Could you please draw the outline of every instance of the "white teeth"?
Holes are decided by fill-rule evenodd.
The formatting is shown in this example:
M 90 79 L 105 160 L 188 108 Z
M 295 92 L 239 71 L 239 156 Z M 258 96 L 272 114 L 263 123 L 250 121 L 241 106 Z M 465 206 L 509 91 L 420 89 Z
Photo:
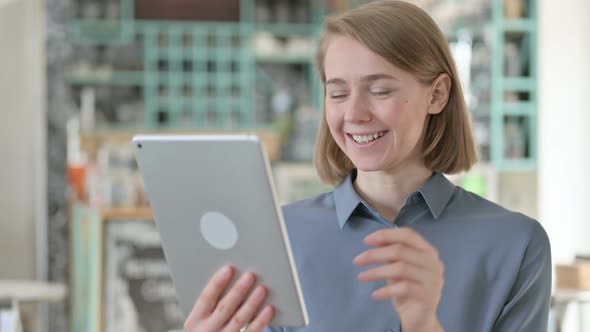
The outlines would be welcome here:
M 353 140 L 359 143 L 367 143 L 372 141 L 384 135 L 384 132 L 380 132 L 378 133 L 367 135 L 352 135 Z

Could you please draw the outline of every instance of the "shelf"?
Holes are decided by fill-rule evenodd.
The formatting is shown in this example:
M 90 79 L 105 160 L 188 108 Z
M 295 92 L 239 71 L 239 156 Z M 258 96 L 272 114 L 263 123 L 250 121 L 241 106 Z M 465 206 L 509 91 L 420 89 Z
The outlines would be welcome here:
M 134 29 L 133 21 L 129 20 L 106 20 L 83 19 L 79 20 L 73 20 L 68 25 L 70 35 L 71 34 L 73 42 L 83 45 L 118 45 L 127 44 L 131 41 Z
M 523 18 L 521 19 L 506 19 L 502 20 L 500 27 L 503 31 L 520 32 L 531 32 L 535 30 L 536 26 L 536 21 L 528 18 Z
M 536 112 L 536 104 L 529 102 L 511 102 L 507 103 L 504 103 L 502 107 L 502 112 L 504 115 L 517 116 L 533 116 Z
M 153 216 L 152 211 L 149 207 L 136 207 L 132 208 L 108 208 L 100 210 L 100 214 L 104 220 L 115 221 L 119 220 L 123 221 L 136 220 L 152 220 Z
M 537 37 L 536 0 L 529 1 L 526 9 L 521 14 L 514 14 L 515 19 L 506 17 L 505 0 L 491 0 L 493 32 L 491 64 L 490 125 L 491 138 L 490 149 L 490 160 L 498 169 L 506 171 L 517 170 L 532 170 L 536 169 L 537 127 L 537 60 L 536 47 Z M 518 132 L 519 138 L 524 138 L 525 153 L 516 153 L 506 154 L 511 147 L 511 140 L 506 135 L 515 134 L 511 132 L 506 133 L 506 129 L 515 130 L 506 122 L 507 118 L 518 122 L 523 132 Z M 510 43 L 515 44 L 517 49 L 517 58 L 520 68 L 515 73 L 520 76 L 505 76 L 507 59 L 505 48 Z M 508 96 L 510 101 L 504 101 Z M 523 15 L 527 17 L 518 17 Z
M 280 160 L 282 141 L 277 127 L 269 126 L 244 127 L 236 129 L 179 128 L 165 128 L 149 129 L 143 126 L 114 128 L 110 126 L 106 128 L 98 128 L 92 132 L 82 133 L 80 139 L 80 143 L 82 150 L 87 152 L 91 155 L 96 155 L 98 147 L 102 144 L 110 144 L 114 146 L 128 144 L 131 142 L 134 135 L 139 134 L 176 135 L 205 135 L 228 134 L 252 134 L 258 136 L 264 146 L 270 162 Z M 108 213 L 111 217 L 129 210 L 110 210 L 106 208 L 102 210 L 102 216 Z M 141 210 L 145 212 L 149 210 Z
M 255 55 L 256 62 L 263 63 L 273 63 L 296 64 L 306 64 L 310 63 L 314 60 L 311 55 L 295 55 L 283 54 L 285 55 L 277 54 L 271 55 Z
M 68 83 L 75 85 L 101 85 L 124 86 L 139 86 L 143 85 L 144 76 L 143 72 L 123 71 L 105 71 L 103 72 L 97 71 L 82 74 L 73 72 L 67 74 L 66 79 Z
M 308 36 L 314 34 L 320 25 L 308 23 L 258 23 L 254 25 L 256 31 L 265 31 L 269 32 L 274 35 L 281 35 L 285 36 L 298 35 L 303 35 Z
M 536 90 L 536 80 L 528 77 L 503 77 L 503 89 L 506 91 L 532 91 Z

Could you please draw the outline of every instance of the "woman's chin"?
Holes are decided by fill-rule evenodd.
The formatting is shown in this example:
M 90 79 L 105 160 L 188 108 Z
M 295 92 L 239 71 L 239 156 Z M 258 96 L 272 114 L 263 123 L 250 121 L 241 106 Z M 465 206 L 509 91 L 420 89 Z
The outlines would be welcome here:
M 355 165 L 356 169 L 360 171 L 367 172 L 379 171 L 383 169 L 382 165 L 380 162 L 367 160 L 353 160 L 353 164 Z

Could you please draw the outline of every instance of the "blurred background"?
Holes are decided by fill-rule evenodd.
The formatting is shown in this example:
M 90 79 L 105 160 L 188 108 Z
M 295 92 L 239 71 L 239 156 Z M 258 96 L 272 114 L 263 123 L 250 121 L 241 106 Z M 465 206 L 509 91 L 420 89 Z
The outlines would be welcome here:
M 313 57 L 323 18 L 367 2 L 347 0 L 0 0 L 0 259 L 0 331 L 159 332 L 182 328 L 182 319 L 129 141 L 134 133 L 199 133 L 246 132 L 260 135 L 268 152 L 281 203 L 287 203 L 331 189 L 320 183 L 311 162 L 323 96 Z M 433 17 L 447 36 L 458 66 L 472 117 L 481 160 L 472 171 L 450 177 L 459 186 L 539 220 L 551 238 L 554 266 L 554 285 L 550 331 L 590 331 L 590 121 L 590 0 L 413 0 Z

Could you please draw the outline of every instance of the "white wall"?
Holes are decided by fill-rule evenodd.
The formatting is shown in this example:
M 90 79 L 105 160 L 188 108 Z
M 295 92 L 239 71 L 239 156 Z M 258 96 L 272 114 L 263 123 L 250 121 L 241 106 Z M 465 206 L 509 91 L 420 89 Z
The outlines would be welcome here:
M 45 97 L 43 93 L 44 80 L 43 39 L 42 1 L 32 0 L 3 0 L 0 4 L 0 278 L 37 278 L 44 268 L 36 258 L 44 249 L 43 231 L 46 217 L 45 180 L 46 167 L 44 147 L 45 127 L 43 111 Z
M 43 0 L 0 0 L 0 279 L 5 278 L 42 279 L 46 277 L 46 221 L 47 217 L 46 180 L 46 128 L 44 110 L 46 97 L 44 92 L 45 80 Z M 29 331 L 45 331 L 46 307 L 24 307 L 25 328 Z
M 590 253 L 590 0 L 541 0 L 539 12 L 539 134 L 539 212 L 552 240 L 554 261 L 568 261 L 577 252 Z
M 539 140 L 538 195 L 539 217 L 550 237 L 554 262 L 568 262 L 577 253 L 590 253 L 590 0 L 539 0 L 539 33 L 538 37 L 539 73 L 539 123 L 538 130 Z M 577 319 L 573 317 L 577 310 L 570 310 L 570 316 L 565 331 L 577 331 Z M 586 315 L 586 329 L 590 328 L 590 316 Z

